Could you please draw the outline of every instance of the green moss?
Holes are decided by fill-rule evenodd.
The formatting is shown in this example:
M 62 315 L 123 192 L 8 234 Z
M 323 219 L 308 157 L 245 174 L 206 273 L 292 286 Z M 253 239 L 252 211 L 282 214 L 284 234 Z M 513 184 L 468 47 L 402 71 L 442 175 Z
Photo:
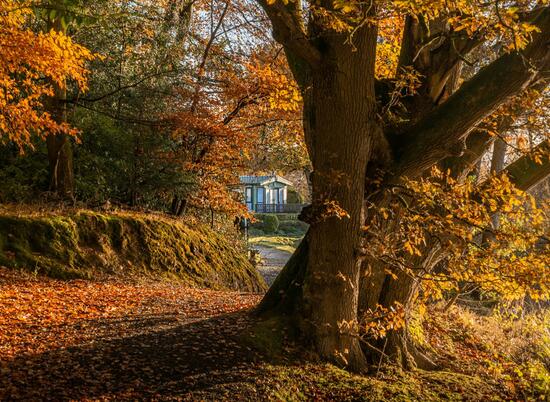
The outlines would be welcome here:
M 283 351 L 284 341 L 294 334 L 289 333 L 289 328 L 292 328 L 289 323 L 279 316 L 256 322 L 249 334 L 246 334 L 244 341 L 263 354 L 273 359 L 280 357 Z
M 35 272 L 63 279 L 95 277 L 105 275 L 130 275 L 135 274 L 181 281 L 189 286 L 206 287 L 218 289 L 236 289 L 246 291 L 262 291 L 266 287 L 258 273 L 247 260 L 244 252 L 235 248 L 222 236 L 205 227 L 191 227 L 181 222 L 159 217 L 136 214 L 104 214 L 88 211 L 80 211 L 69 215 L 21 216 L 0 215 L 0 264 L 8 267 L 29 269 Z
M 310 363 L 303 365 L 269 365 L 266 369 L 266 375 L 270 378 L 263 391 L 267 393 L 267 400 L 279 400 L 292 401 L 315 400 L 364 401 L 435 401 L 448 400 L 452 401 L 471 400 L 499 400 L 500 396 L 491 385 L 484 382 L 478 378 L 455 373 L 443 372 L 406 372 L 388 367 L 384 367 L 378 372 L 373 372 L 365 376 L 355 375 L 329 364 L 319 364 Z

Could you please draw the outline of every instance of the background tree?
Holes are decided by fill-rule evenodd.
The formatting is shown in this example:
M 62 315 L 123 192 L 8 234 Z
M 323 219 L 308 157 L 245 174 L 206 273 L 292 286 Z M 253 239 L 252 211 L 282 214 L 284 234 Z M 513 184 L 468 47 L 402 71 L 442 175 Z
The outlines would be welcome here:
M 169 211 L 178 216 L 190 208 L 201 215 L 204 210 L 209 217 L 211 210 L 243 214 L 243 207 L 233 189 L 238 182 L 238 175 L 253 170 L 275 168 L 273 148 L 276 136 L 280 150 L 299 148 L 301 129 L 299 122 L 300 94 L 292 79 L 283 55 L 271 39 L 259 7 L 250 7 L 244 2 L 204 2 L 170 1 L 109 2 L 109 8 L 103 0 L 82 2 L 60 2 L 40 3 L 34 15 L 28 15 L 36 32 L 47 31 L 46 21 L 53 18 L 71 38 L 103 56 L 90 64 L 89 87 L 86 94 L 71 86 L 61 99 L 49 101 L 50 115 L 60 117 L 81 132 L 74 145 L 75 197 L 93 207 L 106 202 Z M 32 200 L 51 187 L 36 172 L 44 173 L 46 150 L 41 141 L 34 141 L 35 151 L 21 158 L 11 145 L 6 145 L 0 159 L 0 171 L 4 178 L 1 194 L 4 201 Z M 72 143 L 52 134 L 50 145 L 60 140 L 68 150 Z M 260 168 L 257 162 L 263 155 L 268 159 Z M 303 155 L 303 146 L 294 153 Z
M 94 57 L 86 48 L 75 44 L 64 33 L 53 30 L 43 33 L 36 33 L 28 29 L 28 23 L 32 16 L 32 2 L 10 1 L 0 1 L 0 16 L 1 20 L 0 37 L 1 60 L 0 65 L 0 78 L 2 82 L 2 90 L 0 100 L 0 133 L 3 142 L 12 141 L 23 151 L 25 146 L 32 145 L 33 136 L 43 137 L 50 133 L 75 135 L 75 131 L 65 122 L 56 120 L 54 116 L 44 110 L 44 100 L 54 95 L 55 87 L 65 89 L 67 80 L 74 80 L 81 90 L 87 89 L 87 71 L 84 64 Z M 44 81 L 44 76 L 48 81 Z

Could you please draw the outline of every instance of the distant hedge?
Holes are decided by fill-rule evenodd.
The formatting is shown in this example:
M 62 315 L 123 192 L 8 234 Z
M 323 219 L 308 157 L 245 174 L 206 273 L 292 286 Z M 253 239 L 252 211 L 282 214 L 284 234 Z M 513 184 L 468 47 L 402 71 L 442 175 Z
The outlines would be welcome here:
M 279 227 L 279 220 L 277 216 L 273 214 L 256 214 L 255 217 L 258 221 L 251 226 L 254 228 L 259 229 L 266 233 L 276 233 Z
M 303 234 L 308 230 L 309 225 L 304 222 L 297 220 L 283 220 L 285 221 L 280 221 L 278 231 L 281 232 L 291 234 Z
M 304 202 L 303 196 L 295 189 L 293 189 L 289 188 L 287 194 L 287 202 L 290 203 L 300 204 Z
M 297 220 L 298 218 L 298 214 L 296 213 L 279 213 L 281 214 L 277 214 L 277 218 L 278 218 L 280 222 L 290 220 Z

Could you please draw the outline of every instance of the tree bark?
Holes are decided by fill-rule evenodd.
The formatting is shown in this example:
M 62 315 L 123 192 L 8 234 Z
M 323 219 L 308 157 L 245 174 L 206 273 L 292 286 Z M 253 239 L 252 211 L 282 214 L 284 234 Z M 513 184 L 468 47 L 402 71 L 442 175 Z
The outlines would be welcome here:
M 312 113 L 313 119 L 310 123 L 312 136 L 313 194 L 311 225 L 308 238 L 309 246 L 308 261 L 303 291 L 304 306 L 301 313 L 304 331 L 312 341 L 321 357 L 333 361 L 354 371 L 362 371 L 367 367 L 356 332 L 362 241 L 360 229 L 363 223 L 362 213 L 365 176 L 365 170 L 372 147 L 373 135 L 376 131 L 374 81 L 364 78 L 372 76 L 376 35 L 376 30 L 369 26 L 357 36 L 355 45 L 363 50 L 357 52 L 339 36 L 327 39 L 327 53 L 322 68 L 312 73 Z
M 49 191 L 56 193 L 61 199 L 73 199 L 75 186 L 73 163 L 73 154 L 71 140 L 67 134 L 49 134 L 46 139 L 48 157 L 50 180 Z M 55 98 L 50 101 L 52 115 L 57 123 L 62 124 L 67 122 L 67 114 L 65 101 L 66 99 L 66 89 L 56 88 L 55 93 Z
M 67 135 L 63 134 L 57 135 L 48 135 L 47 142 L 50 178 L 50 191 L 55 193 L 62 199 L 74 199 L 73 155 L 70 140 Z
M 535 147 L 534 152 L 539 154 L 540 158 L 540 163 L 535 160 L 531 155 L 525 155 L 506 167 L 505 171 L 510 177 L 516 187 L 524 191 L 528 191 L 544 180 L 550 177 L 550 154 L 550 141 L 547 140 Z
M 411 178 L 419 177 L 422 173 L 445 158 L 455 155 L 461 155 L 464 150 L 464 141 L 477 124 L 513 96 L 518 94 L 541 78 L 547 72 L 550 65 L 550 52 L 548 46 L 550 39 L 550 8 L 545 7 L 533 23 L 542 30 L 535 35 L 532 42 L 521 52 L 508 53 L 482 69 L 471 79 L 465 83 L 446 101 L 393 140 L 395 150 L 396 164 L 393 173 L 395 177 L 405 176 Z
M 494 143 L 492 158 L 491 161 L 490 171 L 493 176 L 499 173 L 504 169 L 507 146 L 506 142 L 503 139 L 499 138 Z M 500 216 L 498 212 L 491 215 L 491 224 L 493 230 L 498 230 L 500 226 Z M 494 231 L 484 231 L 481 244 L 483 245 L 488 243 L 490 241 L 494 240 Z
M 75 186 L 73 162 L 73 153 L 71 141 L 67 134 L 60 133 L 58 134 L 49 134 L 46 139 L 48 158 L 50 180 L 49 191 L 56 193 L 61 199 L 74 199 Z M 67 124 L 67 91 L 65 87 L 60 87 L 53 83 L 54 89 L 54 96 L 49 103 L 50 112 L 56 123 L 63 124 Z M 53 29 L 58 32 L 66 33 L 66 29 L 62 26 L 60 18 L 48 22 L 48 29 Z

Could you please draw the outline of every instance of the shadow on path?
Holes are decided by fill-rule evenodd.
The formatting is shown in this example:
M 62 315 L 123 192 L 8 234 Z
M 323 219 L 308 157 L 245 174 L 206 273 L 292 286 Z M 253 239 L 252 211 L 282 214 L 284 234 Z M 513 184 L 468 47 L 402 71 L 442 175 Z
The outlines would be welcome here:
M 34 355 L 22 354 L 13 359 L 0 361 L 0 400 L 80 400 L 84 399 L 105 400 L 201 400 L 200 393 L 205 389 L 219 386 L 216 392 L 222 397 L 224 384 L 239 382 L 245 387 L 248 380 L 247 370 L 253 370 L 254 362 L 260 361 L 260 357 L 252 350 L 238 342 L 241 333 L 250 323 L 248 312 L 244 311 L 193 322 L 180 322 L 169 315 L 148 317 L 132 324 L 137 334 L 120 333 L 120 337 L 113 339 L 99 338 L 87 344 L 63 349 L 57 349 Z M 97 327 L 116 326 L 116 320 L 97 320 Z M 252 383 L 248 391 L 254 393 L 254 388 Z M 245 398 L 247 390 L 242 391 Z

